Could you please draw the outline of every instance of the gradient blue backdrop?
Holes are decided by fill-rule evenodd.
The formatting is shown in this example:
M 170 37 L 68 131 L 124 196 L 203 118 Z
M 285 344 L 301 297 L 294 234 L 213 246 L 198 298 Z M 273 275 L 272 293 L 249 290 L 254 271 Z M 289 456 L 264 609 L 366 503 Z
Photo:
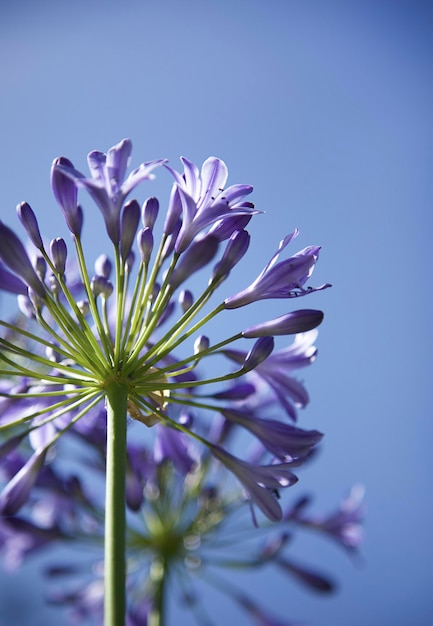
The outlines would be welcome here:
M 334 289 L 312 296 L 307 305 L 325 309 L 327 315 L 319 336 L 319 360 L 304 376 L 313 399 L 300 424 L 324 430 L 326 437 L 320 459 L 303 473 L 298 491 L 314 489 L 319 507 L 330 509 L 354 482 L 366 483 L 368 508 L 363 567 L 354 567 L 343 552 L 311 536 L 295 545 L 296 552 L 338 576 L 341 590 L 330 598 L 316 597 L 287 583 L 283 576 L 261 577 L 250 589 L 266 598 L 278 613 L 317 625 L 428 626 L 433 623 L 432 576 L 432 358 L 430 247 L 431 242 L 433 66 L 433 4 L 414 0 L 275 0 L 91 1 L 18 1 L 0 5 L 0 125 L 1 219 L 16 228 L 15 204 L 27 199 L 38 214 L 46 237 L 65 234 L 62 218 L 49 189 L 49 167 L 54 156 L 65 155 L 81 170 L 86 169 L 85 155 L 93 148 L 105 150 L 125 136 L 134 142 L 133 162 L 167 156 L 176 167 L 180 153 L 198 162 L 213 153 L 229 164 L 230 181 L 255 184 L 254 202 L 267 213 L 254 221 L 250 264 L 238 287 L 257 274 L 283 234 L 300 227 L 299 247 L 318 243 L 324 247 L 313 283 L 332 281 Z M 36 565 L 18 576 L 0 575 L 0 624 L 48 626 L 60 624 L 58 612 L 43 609 Z M 248 623 L 211 593 L 208 600 L 228 625 Z M 102 228 L 99 215 L 86 212 L 86 233 Z M 271 317 L 285 309 L 268 302 L 261 310 Z M 167 189 L 168 178 L 156 182 L 149 193 Z M 170 624 L 192 622 L 174 612 Z

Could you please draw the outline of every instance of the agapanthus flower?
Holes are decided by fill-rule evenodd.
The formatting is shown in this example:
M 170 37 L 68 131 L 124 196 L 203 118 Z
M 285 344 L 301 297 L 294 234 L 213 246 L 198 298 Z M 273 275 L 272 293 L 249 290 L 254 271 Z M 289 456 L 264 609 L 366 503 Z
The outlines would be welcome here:
M 15 437 L 9 454 L 26 452 L 27 458 L 9 477 L 0 498 L 1 513 L 15 515 L 28 499 L 43 467 L 64 434 L 84 436 L 85 431 L 101 449 L 101 427 L 93 433 L 95 411 L 107 420 L 107 521 L 117 518 L 118 537 L 123 534 L 121 516 L 117 513 L 118 501 L 140 503 L 133 462 L 126 454 L 126 413 L 146 431 L 157 424 L 156 446 L 162 462 L 168 455 L 187 474 L 194 465 L 187 442 L 196 441 L 239 479 L 249 500 L 273 521 L 282 517 L 278 491 L 297 482 L 297 471 L 321 437 L 292 430 L 291 437 L 282 437 L 279 448 L 272 445 L 272 433 L 278 430 L 273 416 L 267 439 L 259 415 L 248 425 L 231 409 L 239 409 L 239 398 L 229 396 L 233 383 L 250 395 L 257 395 L 254 376 L 270 388 L 293 418 L 295 405 L 304 407 L 309 399 L 302 385 L 287 373 L 314 360 L 308 333 L 322 322 L 323 312 L 305 308 L 256 325 L 233 329 L 225 340 L 213 343 L 210 322 L 219 314 L 226 315 L 225 324 L 230 326 L 230 310 L 266 298 L 289 298 L 315 292 L 306 285 L 318 258 L 319 246 L 310 247 L 277 264 L 278 255 L 298 231 L 282 240 L 277 252 L 252 286 L 233 296 L 217 295 L 225 280 L 246 254 L 251 240 L 245 226 L 259 212 L 244 198 L 252 192 L 251 185 L 226 185 L 227 168 L 222 160 L 211 157 L 200 168 L 183 157 L 184 173 L 168 168 L 175 180 L 159 241 L 158 236 L 159 201 L 151 196 L 140 206 L 136 198 L 128 198 L 141 182 L 152 179 L 154 170 L 167 162 L 164 158 L 146 162 L 127 175 L 132 143 L 125 139 L 105 153 L 93 151 L 88 156 L 91 177 L 84 176 L 63 156 L 54 161 L 51 173 L 52 191 L 63 212 L 73 243 L 57 236 L 46 246 L 34 211 L 26 201 L 18 205 L 18 216 L 35 251 L 33 260 L 29 248 L 11 228 L 0 221 L 0 288 L 18 296 L 20 315 L 0 322 L 4 334 L 0 338 L 0 374 L 8 381 L 0 391 L 4 409 L 0 416 L 0 431 Z M 204 412 L 210 423 L 225 413 L 226 417 L 256 436 L 278 458 L 259 465 L 226 451 L 222 441 L 208 440 L 193 418 L 189 423 L 178 419 L 181 414 Z M 77 201 L 82 190 L 87 191 L 102 213 L 111 248 L 98 257 L 93 269 L 86 261 L 82 240 L 85 211 Z M 204 374 L 206 359 L 222 353 L 231 359 L 226 370 L 210 377 Z M 195 297 L 186 282 L 198 271 L 208 271 L 208 281 L 201 294 Z M 274 351 L 274 336 L 294 334 L 296 342 L 288 349 Z M 106 563 L 105 576 L 122 578 L 122 567 L 114 567 L 114 552 Z M 119 596 L 111 607 L 122 620 L 122 600 Z M 107 542 L 111 541 L 113 528 L 106 527 Z M 293 444 L 296 437 L 302 439 L 301 445 Z
M 207 586 L 212 587 L 244 611 L 252 624 L 275 626 L 295 626 L 296 622 L 267 606 L 266 598 L 258 598 L 225 576 L 225 572 L 246 571 L 265 576 L 273 569 L 282 571 L 287 579 L 284 593 L 288 596 L 288 583 L 300 584 L 314 593 L 332 593 L 336 584 L 329 574 L 292 556 L 291 549 L 299 532 L 305 529 L 327 536 L 329 523 L 330 536 L 346 548 L 343 534 L 330 530 L 348 523 L 361 527 L 359 514 L 337 521 L 336 516 L 326 517 L 306 513 L 308 498 L 288 503 L 278 526 L 266 520 L 257 528 L 252 527 L 248 517 L 249 481 L 243 482 L 244 492 L 235 481 L 221 479 L 221 458 L 224 466 L 233 462 L 240 465 L 240 472 L 255 477 L 258 470 L 266 478 L 267 471 L 254 469 L 239 461 L 227 450 L 219 455 L 187 437 L 175 438 L 176 431 L 159 423 L 148 438 L 138 423 L 132 423 L 127 451 L 128 465 L 127 494 L 128 520 L 126 532 L 127 578 L 128 599 L 125 624 L 132 626 L 149 623 L 159 601 L 158 590 L 161 577 L 166 577 L 164 597 L 169 608 L 180 596 L 185 611 L 190 611 L 199 623 L 220 623 L 217 616 L 209 616 L 201 591 Z M 104 414 L 96 408 L 89 413 L 90 420 L 84 433 L 73 432 L 81 443 L 82 464 L 75 471 L 66 465 L 64 455 L 55 454 L 46 468 L 37 477 L 33 491 L 20 511 L 0 521 L 0 551 L 9 570 L 16 570 L 31 556 L 48 550 L 42 566 L 47 583 L 50 602 L 67 609 L 73 623 L 103 624 L 103 556 L 104 518 L 103 483 L 106 447 L 100 443 L 99 431 L 104 428 Z M 219 450 L 217 430 L 202 415 L 198 418 L 184 412 L 177 422 L 190 428 L 195 420 L 202 435 Z M 261 459 L 277 482 L 272 488 L 281 488 L 279 480 L 288 476 L 278 463 L 272 472 L 272 451 L 267 451 Z M 225 440 L 225 446 L 234 450 L 244 424 L 231 422 L 230 441 Z M 58 562 L 50 546 L 63 546 L 63 561 Z M 359 494 L 345 500 L 342 509 L 355 509 L 346 503 L 355 498 L 359 506 Z M 80 559 L 76 559 L 77 547 L 85 547 Z M 275 411 L 279 405 L 275 401 L 270 408 Z M 80 481 L 79 474 L 87 477 Z

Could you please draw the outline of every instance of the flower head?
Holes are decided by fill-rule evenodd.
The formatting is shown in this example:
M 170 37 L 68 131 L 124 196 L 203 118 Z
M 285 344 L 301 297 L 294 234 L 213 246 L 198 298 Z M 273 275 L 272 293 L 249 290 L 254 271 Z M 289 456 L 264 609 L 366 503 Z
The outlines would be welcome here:
M 127 175 L 132 145 L 125 139 L 105 153 L 94 151 L 87 156 L 91 177 L 84 177 L 65 156 L 54 160 L 51 176 L 52 188 L 72 237 L 72 245 L 59 235 L 46 248 L 33 209 L 21 202 L 17 214 L 36 252 L 32 261 L 16 232 L 0 221 L 0 288 L 17 294 L 20 313 L 9 321 L 0 319 L 0 375 L 5 379 L 0 386 L 0 433 L 12 433 L 0 450 L 8 469 L 0 497 L 0 511 L 16 519 L 25 510 L 35 511 L 34 493 L 41 492 L 54 505 L 19 531 L 29 535 L 29 551 L 52 539 L 89 532 L 102 541 L 101 512 L 73 475 L 66 484 L 52 468 L 61 442 L 73 438 L 91 447 L 96 468 L 110 468 L 115 451 L 123 469 L 120 496 L 107 487 L 113 511 L 123 501 L 133 513 L 144 514 L 147 530 L 127 536 L 132 555 L 136 547 L 148 555 L 148 582 L 139 602 L 129 608 L 130 624 L 139 623 L 152 609 L 159 572 L 168 561 L 187 562 L 195 570 L 195 544 L 220 525 L 233 506 L 233 499 L 222 495 L 208 477 L 226 469 L 238 482 L 236 502 L 250 504 L 257 525 L 253 504 L 272 522 L 284 519 L 279 495 L 298 481 L 297 472 L 321 439 L 321 433 L 288 426 L 277 419 L 280 403 L 294 419 L 296 406 L 305 406 L 309 398 L 304 387 L 290 375 L 292 371 L 314 361 L 316 332 L 311 330 L 322 322 L 322 312 L 308 309 L 289 313 L 266 322 L 232 329 L 227 338 L 213 343 L 211 321 L 221 313 L 266 298 L 289 298 L 315 291 L 305 287 L 318 257 L 319 246 L 311 246 L 277 264 L 278 255 L 298 232 L 286 237 L 257 280 L 237 295 L 215 300 L 219 288 L 247 252 L 251 240 L 245 226 L 258 212 L 246 198 L 252 191 L 251 185 L 235 184 L 225 188 L 228 172 L 224 162 L 214 157 L 206 160 L 201 169 L 183 157 L 183 174 L 168 168 L 175 180 L 159 242 L 155 228 L 159 214 L 159 201 L 152 196 L 141 205 L 129 196 L 164 160 L 147 161 Z M 111 248 L 92 267 L 87 264 L 81 240 L 84 211 L 78 203 L 78 193 L 85 189 L 102 212 Z M 63 600 L 73 600 L 82 616 L 100 615 L 104 593 L 97 579 Z M 230 443 L 238 431 L 243 431 L 262 449 L 258 458 L 240 458 Z M 230 360 L 227 368 L 211 376 L 204 372 L 210 357 L 223 354 Z M 203 292 L 195 296 L 185 283 L 198 271 L 209 272 Z M 274 336 L 295 334 L 294 343 L 287 349 L 275 350 Z M 126 412 L 140 437 L 126 449 Z M 128 584 L 140 585 L 140 578 L 131 564 Z M 266 404 L 274 409 L 271 419 L 257 412 Z M 250 613 L 263 621 L 265 613 L 249 605 Z M 4 544 L 12 543 L 9 526 L 4 532 Z M 69 504 L 82 512 L 76 519 Z M 247 415 L 246 406 L 257 409 Z M 115 562 L 107 559 L 106 570 Z
M 289 581 L 315 593 L 331 593 L 336 586 L 329 574 L 292 556 L 293 538 L 307 528 L 323 536 L 328 518 L 305 513 L 307 500 L 290 505 L 277 526 L 265 519 L 257 529 L 252 528 L 247 516 L 250 497 L 272 519 L 280 518 L 281 508 L 272 492 L 282 490 L 284 481 L 293 480 L 290 464 L 272 463 L 261 466 L 241 461 L 220 447 L 205 420 L 200 420 L 202 432 L 212 444 L 212 454 L 186 437 L 177 438 L 173 428 L 158 424 L 155 441 L 146 441 L 138 424 L 133 425 L 128 445 L 128 482 L 136 497 L 128 490 L 127 565 L 127 585 L 130 595 L 127 607 L 126 625 L 134 626 L 145 623 L 154 609 L 160 577 L 169 574 L 165 583 L 168 598 L 181 596 L 186 611 L 199 614 L 206 610 L 201 594 L 208 585 L 244 611 L 254 624 L 273 626 L 295 626 L 296 622 L 271 610 L 265 598 L 257 598 L 224 575 L 234 569 L 247 571 L 256 576 L 267 575 L 272 569 L 281 571 L 288 579 L 282 583 L 286 592 Z M 104 467 L 105 450 L 99 443 L 100 412 L 93 410 L 82 440 L 87 461 L 86 480 L 82 481 L 66 467 L 63 454 L 54 456 L 45 475 L 39 474 L 31 496 L 19 514 L 0 520 L 0 550 L 9 569 L 16 569 L 32 555 L 56 545 L 62 545 L 62 562 L 58 564 L 51 549 L 44 565 L 44 577 L 49 587 L 50 603 L 67 608 L 73 622 L 88 620 L 103 624 L 103 569 L 101 543 L 104 534 L 103 519 L 103 488 L 99 488 Z M 234 483 L 220 479 L 221 468 L 229 466 L 239 478 L 245 493 Z M 191 414 L 179 417 L 179 423 L 193 425 Z M 240 434 L 244 424 L 235 422 L 232 435 Z M 85 546 L 78 561 L 76 547 Z

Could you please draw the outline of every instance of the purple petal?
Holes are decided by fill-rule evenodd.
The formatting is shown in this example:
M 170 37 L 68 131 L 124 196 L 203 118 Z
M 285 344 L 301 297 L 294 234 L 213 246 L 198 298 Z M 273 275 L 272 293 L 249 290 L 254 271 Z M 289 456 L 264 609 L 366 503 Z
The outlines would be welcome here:
M 201 178 L 202 184 L 200 206 L 205 206 L 223 190 L 228 176 L 228 170 L 226 164 L 221 160 L 215 157 L 209 157 L 203 164 L 201 171 Z
M 36 451 L 18 472 L 9 482 L 0 494 L 0 513 L 6 516 L 14 515 L 28 499 L 32 488 L 37 478 L 39 472 L 43 465 L 47 450 L 41 449 Z
M 41 297 L 45 298 L 45 290 L 34 269 L 28 257 L 26 250 L 18 237 L 13 231 L 0 221 L 0 258 L 9 268 L 19 276 Z

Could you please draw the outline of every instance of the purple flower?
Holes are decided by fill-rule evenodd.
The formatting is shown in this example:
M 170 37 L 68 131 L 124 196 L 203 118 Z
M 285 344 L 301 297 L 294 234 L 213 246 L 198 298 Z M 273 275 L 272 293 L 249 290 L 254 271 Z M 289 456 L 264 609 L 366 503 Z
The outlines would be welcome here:
M 262 379 L 268 384 L 290 417 L 296 422 L 297 416 L 296 407 L 303 408 L 309 403 L 309 396 L 304 386 L 290 374 L 296 370 L 311 364 L 315 359 L 317 350 L 313 344 L 317 337 L 318 332 L 315 330 L 297 334 L 292 344 L 287 348 L 275 351 L 265 360 L 257 365 L 254 370 L 253 375 Z M 245 358 L 245 352 L 234 350 L 223 350 L 226 356 L 237 363 L 242 364 Z
M 197 234 L 205 228 L 214 224 L 218 221 L 240 215 L 251 215 L 257 213 L 251 203 L 241 202 L 244 197 L 252 192 L 253 188 L 249 185 L 233 185 L 224 190 L 228 175 L 227 167 L 223 161 L 214 157 L 210 157 L 204 162 L 200 173 L 197 166 L 186 158 L 180 157 L 185 169 L 182 176 L 170 167 L 166 166 L 173 175 L 177 186 L 174 190 L 171 200 L 171 206 L 172 221 L 181 210 L 183 214 L 182 226 L 177 238 L 175 246 L 176 252 L 181 253 L 188 247 Z
M 292 473 L 293 463 L 282 463 L 264 466 L 260 465 L 250 464 L 235 457 L 219 446 L 212 445 L 211 448 L 212 455 L 216 458 L 236 476 L 243 486 L 250 497 L 254 502 L 271 521 L 278 522 L 282 517 L 282 510 L 276 498 L 279 489 L 291 486 L 298 481 L 297 477 Z
M 228 298 L 224 302 L 225 308 L 229 309 L 241 307 L 261 299 L 278 298 L 290 298 L 308 294 L 330 286 L 328 283 L 316 288 L 308 287 L 306 290 L 303 286 L 311 275 L 318 259 L 320 247 L 316 246 L 307 247 L 288 259 L 277 263 L 278 258 L 282 250 L 297 236 L 299 231 L 296 230 L 281 241 L 277 251 L 255 281 L 248 287 L 242 291 Z
M 364 517 L 365 511 L 363 502 L 365 490 L 362 485 L 355 485 L 351 490 L 348 496 L 343 499 L 338 509 L 333 513 L 328 516 L 310 516 L 304 512 L 304 507 L 296 508 L 289 512 L 288 519 L 293 519 L 299 524 L 322 532 L 336 540 L 344 547 L 350 551 L 355 551 L 363 541 L 363 534 L 362 521 Z
M 183 173 L 169 169 L 174 179 L 164 226 L 154 230 L 160 202 L 150 197 L 142 206 L 127 197 L 139 182 L 153 177 L 152 170 L 165 161 L 149 161 L 127 175 L 132 142 L 124 139 L 105 154 L 95 151 L 88 154 L 89 177 L 84 176 L 63 156 L 52 163 L 52 188 L 72 235 L 73 249 L 57 236 L 46 252 L 36 217 L 27 202 L 18 206 L 18 215 L 39 257 L 32 263 L 18 237 L 0 221 L 0 287 L 17 294 L 23 316 L 1 322 L 0 353 L 5 381 L 0 383 L 0 429 L 12 431 L 0 446 L 2 489 L 0 511 L 10 517 L 0 521 L 0 550 L 17 563 L 39 546 L 47 548 L 58 540 L 72 549 L 85 545 L 101 550 L 106 536 L 117 541 L 113 521 L 126 541 L 125 568 L 115 569 L 120 575 L 115 592 L 126 586 L 128 602 L 113 592 L 110 574 L 104 591 L 102 553 L 80 568 L 51 568 L 52 576 L 83 575 L 87 565 L 87 576 L 74 586 L 62 586 L 55 600 L 73 606 L 75 619 L 103 623 L 103 597 L 114 599 L 128 626 L 144 623 L 159 611 L 162 586 L 178 573 L 185 579 L 185 600 L 199 609 L 200 598 L 189 584 L 199 565 L 204 573 L 194 580 L 219 585 L 212 568 L 230 567 L 261 568 L 276 563 L 314 587 L 326 586 L 319 576 L 285 558 L 286 540 L 261 549 L 268 521 L 259 536 L 249 532 L 248 507 L 255 523 L 256 506 L 272 521 L 282 521 L 281 530 L 269 532 L 287 538 L 305 526 L 349 542 L 358 518 L 357 507 L 327 518 L 305 517 L 305 507 L 298 505 L 282 518 L 280 491 L 298 481 L 293 471 L 312 456 L 323 435 L 280 422 L 275 411 L 282 404 L 294 420 L 297 406 L 305 406 L 309 395 L 291 372 L 314 361 L 314 328 L 322 321 L 323 313 L 305 308 L 253 326 L 245 317 L 241 326 L 214 340 L 209 323 L 225 309 L 235 308 L 266 298 L 288 298 L 310 292 L 305 286 L 318 258 L 319 246 L 308 247 L 281 263 L 278 255 L 298 233 L 287 236 L 256 281 L 248 288 L 222 302 L 211 303 L 214 292 L 248 251 L 250 237 L 245 228 L 256 210 L 245 198 L 253 189 L 248 185 L 227 185 L 227 169 L 223 161 L 211 156 L 200 169 L 183 157 Z M 83 220 L 77 192 L 84 187 L 102 212 L 114 261 L 101 254 L 91 271 L 80 240 Z M 253 600 L 223 583 L 219 586 L 262 626 L 281 625 Z M 211 276 L 200 293 L 185 290 L 175 299 L 175 290 L 209 263 Z M 88 454 L 74 454 L 73 470 L 59 438 L 74 439 Z M 290 348 L 274 352 L 274 335 L 298 334 Z M 120 497 L 104 499 L 103 476 L 122 486 Z M 105 542 L 107 563 L 123 563 L 123 557 L 111 541 Z M 251 340 L 249 352 L 229 349 L 243 337 Z M 204 365 L 217 354 L 216 370 L 204 374 Z M 221 353 L 239 365 L 220 369 Z M 239 458 L 246 437 L 253 440 L 253 447 Z M 130 272 L 138 250 L 141 260 L 136 272 Z M 219 481 L 230 471 L 233 480 Z M 225 251 L 216 257 L 221 243 Z
M 58 174 L 62 174 L 72 180 L 77 187 L 86 188 L 101 211 L 103 215 L 108 235 L 114 244 L 118 244 L 120 239 L 120 211 L 124 201 L 131 191 L 141 182 L 152 178 L 151 171 L 164 163 L 164 158 L 144 163 L 130 173 L 125 181 L 126 171 L 132 148 L 132 142 L 128 139 L 124 139 L 118 144 L 112 147 L 106 154 L 98 151 L 92 151 L 88 156 L 88 161 L 91 178 L 87 178 L 73 167 L 71 163 L 67 163 L 56 160 L 53 165 L 52 180 L 59 181 Z M 60 196 L 58 184 L 53 186 L 56 197 Z M 60 203 L 65 212 L 65 203 Z M 72 195 L 72 190 L 68 189 L 69 194 Z
M 301 458 L 306 457 L 309 453 L 321 440 L 323 436 L 320 432 L 313 430 L 307 431 L 284 423 L 273 419 L 265 419 L 257 417 L 249 411 L 245 411 L 234 409 L 222 409 L 221 412 L 226 419 L 246 429 L 256 436 L 266 448 L 270 452 L 280 459 L 285 460 L 289 458 Z

